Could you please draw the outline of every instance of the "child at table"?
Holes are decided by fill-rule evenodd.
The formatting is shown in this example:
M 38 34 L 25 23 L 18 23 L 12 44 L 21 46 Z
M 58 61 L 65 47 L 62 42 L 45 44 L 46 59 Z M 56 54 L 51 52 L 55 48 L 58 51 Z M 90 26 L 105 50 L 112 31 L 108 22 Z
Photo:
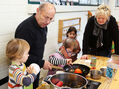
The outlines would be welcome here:
M 68 39 L 64 40 L 63 44 L 60 50 L 61 51 L 58 51 L 55 53 L 49 56 L 49 62 L 53 64 L 54 65 L 63 67 L 64 65 L 68 64 L 68 65 L 72 64 L 72 59 L 70 58 L 75 52 L 78 46 L 77 41 L 75 39 L 67 38 Z M 55 73 L 56 72 L 50 73 L 52 72 L 48 73 L 51 74 Z
M 34 69 L 34 67 L 29 67 L 26 73 L 26 68 L 26 67 L 24 63 L 25 63 L 29 55 L 28 53 L 30 48 L 29 44 L 24 40 L 20 39 L 13 39 L 9 41 L 6 48 L 6 55 L 11 61 L 11 65 L 9 67 L 9 78 L 8 85 L 8 89 L 30 89 L 34 88 L 32 86 L 32 84 L 36 78 L 37 72 L 38 74 L 37 70 Z M 27 74 L 28 71 L 29 74 Z
M 71 26 L 68 30 L 66 34 L 66 37 L 69 38 L 75 39 L 78 45 L 77 50 L 76 48 L 75 54 L 70 57 L 72 60 L 73 63 L 77 58 L 77 56 L 81 49 L 80 50 L 80 46 L 78 40 L 76 39 L 77 35 L 77 31 L 75 27 Z M 59 50 L 63 47 L 61 46 Z

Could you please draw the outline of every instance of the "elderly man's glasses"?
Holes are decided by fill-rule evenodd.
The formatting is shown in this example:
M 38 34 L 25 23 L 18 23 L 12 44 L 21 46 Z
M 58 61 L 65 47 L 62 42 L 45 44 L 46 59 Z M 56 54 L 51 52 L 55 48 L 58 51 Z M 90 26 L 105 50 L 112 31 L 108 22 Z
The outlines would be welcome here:
M 53 18 L 50 18 L 47 14 L 46 16 L 43 12 L 43 14 L 41 14 L 45 21 L 49 21 L 52 22 L 53 20 Z

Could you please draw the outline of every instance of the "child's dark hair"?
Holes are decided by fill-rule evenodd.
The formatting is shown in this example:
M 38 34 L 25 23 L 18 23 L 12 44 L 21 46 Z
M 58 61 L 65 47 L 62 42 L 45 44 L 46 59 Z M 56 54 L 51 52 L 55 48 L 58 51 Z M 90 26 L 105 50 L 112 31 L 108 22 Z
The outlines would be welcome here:
M 75 27 L 71 26 L 68 30 L 66 34 L 67 38 L 68 37 L 68 33 L 72 32 L 72 31 L 76 32 L 74 33 L 77 34 L 77 31 Z

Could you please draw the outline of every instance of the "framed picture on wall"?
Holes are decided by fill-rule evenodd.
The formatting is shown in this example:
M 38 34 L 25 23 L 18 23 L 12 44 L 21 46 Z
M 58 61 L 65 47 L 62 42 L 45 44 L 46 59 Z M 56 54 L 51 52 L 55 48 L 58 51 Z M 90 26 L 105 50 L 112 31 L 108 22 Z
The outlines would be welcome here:
M 75 18 L 72 18 L 59 20 L 59 25 L 58 38 L 58 43 L 61 43 L 65 38 L 66 40 L 66 33 L 70 26 L 71 27 L 72 26 L 76 28 L 77 30 L 77 35 L 79 35 L 79 33 L 81 26 L 81 18 L 79 17 Z

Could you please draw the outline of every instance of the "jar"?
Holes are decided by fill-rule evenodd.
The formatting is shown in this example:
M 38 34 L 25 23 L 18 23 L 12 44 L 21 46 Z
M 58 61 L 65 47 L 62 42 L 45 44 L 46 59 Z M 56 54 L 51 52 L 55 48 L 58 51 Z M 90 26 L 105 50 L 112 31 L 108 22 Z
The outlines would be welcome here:
M 93 79 L 101 79 L 102 72 L 99 70 L 91 70 L 90 73 L 90 77 Z
M 91 60 L 91 64 L 90 62 L 91 69 L 96 69 L 96 57 L 92 57 Z

